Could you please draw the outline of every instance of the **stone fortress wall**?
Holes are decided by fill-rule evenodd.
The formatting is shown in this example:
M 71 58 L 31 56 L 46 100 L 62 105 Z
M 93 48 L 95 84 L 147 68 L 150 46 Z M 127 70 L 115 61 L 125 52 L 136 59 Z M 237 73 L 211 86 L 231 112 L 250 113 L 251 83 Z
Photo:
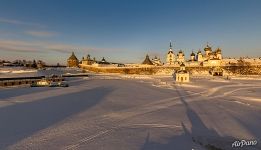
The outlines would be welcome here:
M 84 65 L 80 66 L 81 68 L 88 71 L 99 73 L 111 73 L 130 74 L 149 75 L 172 75 L 175 71 L 179 70 L 179 67 L 156 66 L 150 67 L 130 67 L 96 67 Z M 261 75 L 261 66 L 225 66 L 221 67 L 223 70 L 223 74 L 224 76 L 229 75 Z M 210 75 L 209 71 L 212 67 L 186 67 L 186 71 L 187 69 L 189 71 L 191 75 Z

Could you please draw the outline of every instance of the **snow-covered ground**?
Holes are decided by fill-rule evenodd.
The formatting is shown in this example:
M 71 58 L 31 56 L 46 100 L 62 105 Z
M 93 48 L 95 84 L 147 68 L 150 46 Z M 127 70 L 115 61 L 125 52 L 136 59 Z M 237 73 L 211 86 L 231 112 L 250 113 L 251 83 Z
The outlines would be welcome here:
M 79 69 L 71 68 L 48 68 L 45 70 L 29 69 L 30 68 L 20 67 L 0 67 L 0 78 L 20 77 L 27 77 L 44 76 L 48 76 L 54 74 L 59 75 L 71 73 L 73 74 L 83 72 Z
M 245 146 L 241 149 L 260 150 L 261 134 L 260 126 L 261 122 L 261 80 L 255 80 L 246 79 L 238 80 L 225 80 L 221 78 L 192 78 L 190 83 L 184 84 L 176 84 L 170 76 L 150 76 L 122 75 L 114 74 L 112 75 L 93 75 L 89 77 L 69 79 L 70 87 L 66 88 L 34 88 L 26 87 L 4 88 L 0 88 L 0 149 L 25 149 L 72 150 L 76 149 L 89 150 L 190 150 L 203 150 L 209 148 L 218 148 L 226 150 L 240 148 L 232 148 L 233 142 L 237 140 L 257 140 L 258 144 L 254 146 Z

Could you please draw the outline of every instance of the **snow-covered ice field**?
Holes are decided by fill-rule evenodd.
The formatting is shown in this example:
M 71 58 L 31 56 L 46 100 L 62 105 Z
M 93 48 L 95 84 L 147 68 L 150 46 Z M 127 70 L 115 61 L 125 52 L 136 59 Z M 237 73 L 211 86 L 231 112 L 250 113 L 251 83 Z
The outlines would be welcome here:
M 185 84 L 176 84 L 171 77 L 150 76 L 98 75 L 87 78 L 79 78 L 69 79 L 70 87 L 66 88 L 34 88 L 26 87 L 4 88 L 0 88 L 0 149 L 9 149 L 70 150 L 80 149 L 85 150 L 189 150 L 219 149 L 218 148 L 226 150 L 239 148 L 232 148 L 232 143 L 237 140 L 257 140 L 258 144 L 254 146 L 245 146 L 240 149 L 261 150 L 261 80 L 238 79 L 234 80 L 199 78 L 192 79 L 191 83 Z
M 80 73 L 81 71 L 81 69 L 69 68 L 48 68 L 45 70 L 30 69 L 25 67 L 0 67 L 0 78 L 20 77 L 26 77 L 43 76 L 49 76 L 53 74 L 60 75 L 68 73 L 72 73 L 72 74 L 76 73 Z

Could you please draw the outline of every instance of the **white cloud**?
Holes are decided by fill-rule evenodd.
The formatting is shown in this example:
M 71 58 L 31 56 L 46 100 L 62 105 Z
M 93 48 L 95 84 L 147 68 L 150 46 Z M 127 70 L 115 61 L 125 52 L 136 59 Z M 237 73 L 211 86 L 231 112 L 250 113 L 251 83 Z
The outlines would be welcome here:
M 118 49 L 104 48 L 100 48 L 92 47 L 77 45 L 60 43 L 47 41 L 32 41 L 14 40 L 10 40 L 0 39 L 0 51 L 6 51 L 25 52 L 40 52 L 38 53 L 47 52 L 51 52 L 70 53 L 73 51 L 83 53 L 83 54 L 86 53 L 86 54 L 91 52 L 95 53 L 96 52 L 102 53 L 113 52 L 117 52 L 122 51 Z
M 104 48 L 90 47 L 82 45 L 77 45 L 61 43 L 48 41 L 36 41 L 14 40 L 12 39 L 8 40 L 4 39 L 0 39 L 0 53 L 4 55 L 0 55 L 3 59 L 10 58 L 14 60 L 23 57 L 23 59 L 30 59 L 31 57 L 35 59 L 40 59 L 50 63 L 61 62 L 59 63 L 64 63 L 69 55 L 70 57 L 71 52 L 75 52 L 78 59 L 80 59 L 88 54 L 91 54 L 91 57 L 96 57 L 97 61 L 103 57 L 107 57 L 105 58 L 109 60 L 107 61 L 124 62 L 128 60 L 120 57 L 118 56 L 121 55 L 125 55 L 125 58 L 132 58 L 127 54 L 122 54 L 122 52 L 127 50 L 120 49 Z

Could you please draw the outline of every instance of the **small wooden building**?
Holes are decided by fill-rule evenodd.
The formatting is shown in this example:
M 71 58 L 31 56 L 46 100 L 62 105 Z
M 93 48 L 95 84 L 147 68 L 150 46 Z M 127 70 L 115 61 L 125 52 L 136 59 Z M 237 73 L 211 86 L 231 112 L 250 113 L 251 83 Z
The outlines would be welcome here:
M 177 82 L 182 82 L 180 83 L 185 82 L 189 82 L 190 80 L 189 72 L 185 69 L 185 66 L 183 62 L 180 66 L 180 70 L 178 70 L 175 74 L 176 83 Z

